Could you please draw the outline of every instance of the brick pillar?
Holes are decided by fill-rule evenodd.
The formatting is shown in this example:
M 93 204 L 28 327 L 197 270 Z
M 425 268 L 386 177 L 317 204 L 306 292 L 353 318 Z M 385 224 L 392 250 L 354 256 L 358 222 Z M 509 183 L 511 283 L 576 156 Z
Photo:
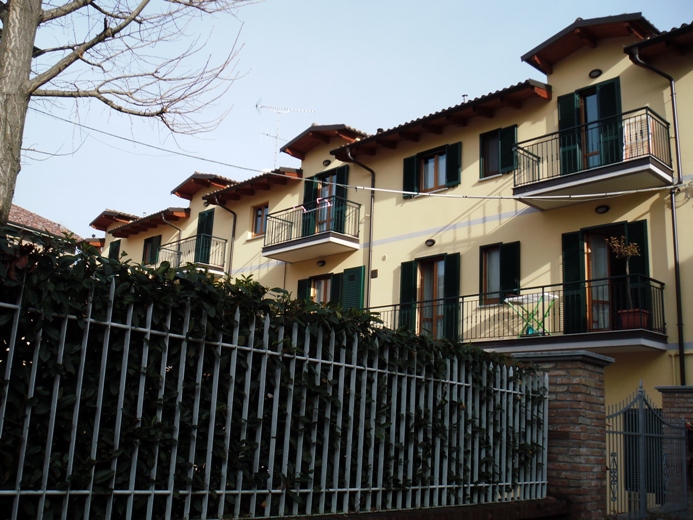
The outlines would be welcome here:
M 570 505 L 570 519 L 578 520 L 595 519 L 601 520 L 607 517 L 606 504 L 607 491 L 606 484 L 606 435 L 604 390 L 604 367 L 614 362 L 612 358 L 586 351 L 567 351 L 563 352 L 515 354 L 516 359 L 534 364 L 549 375 L 549 401 L 547 470 L 548 486 L 548 495 L 566 500 Z
M 693 423 L 693 386 L 658 386 L 654 388 L 662 394 L 662 412 L 665 417 L 684 418 L 688 423 Z M 690 472 L 693 467 L 693 454 L 690 440 L 686 447 L 686 469 Z M 687 494 L 688 502 L 688 511 L 693 513 L 693 482 L 688 478 Z M 691 477 L 690 474 L 685 477 Z

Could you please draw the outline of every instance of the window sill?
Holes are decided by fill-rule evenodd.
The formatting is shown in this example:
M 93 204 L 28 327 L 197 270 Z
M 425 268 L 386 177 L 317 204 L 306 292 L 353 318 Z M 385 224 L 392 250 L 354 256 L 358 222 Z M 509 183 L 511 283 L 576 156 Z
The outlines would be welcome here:
M 443 187 L 433 190 L 426 191 L 417 193 L 417 194 L 412 196 L 411 198 L 417 198 L 424 197 L 428 195 L 433 194 L 440 193 L 448 190 L 449 189 L 446 185 L 446 187 Z
M 505 175 L 506 174 L 500 173 L 485 177 L 480 177 L 479 180 L 481 182 L 485 181 L 499 178 Z
M 246 240 L 247 242 L 259 240 L 257 239 L 264 239 L 265 235 L 266 234 L 259 234 L 257 235 L 249 234 Z

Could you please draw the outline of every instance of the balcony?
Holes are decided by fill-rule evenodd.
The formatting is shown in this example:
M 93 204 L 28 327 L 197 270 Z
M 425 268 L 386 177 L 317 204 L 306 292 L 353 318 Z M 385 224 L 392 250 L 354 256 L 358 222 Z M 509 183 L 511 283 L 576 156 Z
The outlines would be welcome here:
M 613 117 L 563 130 L 516 144 L 517 158 L 513 194 L 528 205 L 545 210 L 577 203 L 595 194 L 662 187 L 673 183 L 673 174 L 668 123 L 649 108 L 642 108 Z
M 264 246 L 262 250 L 262 256 L 292 263 L 358 250 L 359 243 L 360 204 L 338 197 L 318 198 L 316 202 L 308 203 L 268 215 Z
M 159 263 L 166 261 L 173 267 L 178 267 L 189 263 L 193 263 L 209 267 L 214 270 L 223 270 L 225 263 L 226 240 L 221 238 L 203 234 L 200 234 L 189 238 L 164 244 L 159 248 L 158 259 Z
M 652 349 L 665 350 L 667 345 L 664 309 L 664 283 L 639 275 L 630 275 L 565 284 L 558 284 L 521 289 L 517 294 L 475 294 L 452 299 L 425 301 L 371 308 L 370 312 L 378 314 L 385 327 L 396 329 L 402 327 L 414 330 L 418 333 L 470 342 L 487 349 L 507 352 L 593 349 L 603 353 L 637 351 Z

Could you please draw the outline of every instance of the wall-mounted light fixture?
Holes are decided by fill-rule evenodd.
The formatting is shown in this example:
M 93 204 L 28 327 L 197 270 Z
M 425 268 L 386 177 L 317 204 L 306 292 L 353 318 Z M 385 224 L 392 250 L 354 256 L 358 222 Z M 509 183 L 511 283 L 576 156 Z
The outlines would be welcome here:
M 597 78 L 602 75 L 602 70 L 600 69 L 594 69 L 589 72 L 589 77 L 593 79 Z
M 322 267 L 326 265 L 326 262 L 324 260 L 320 260 L 317 262 L 317 266 L 320 267 Z
M 434 239 L 428 239 L 425 241 L 425 245 L 428 247 L 432 247 L 436 243 Z
M 603 214 L 608 212 L 610 209 L 611 208 L 607 205 L 600 205 L 595 208 L 595 212 L 599 214 Z
M 324 165 L 322 166 L 326 166 L 325 167 L 330 165 L 331 164 L 331 160 L 327 159 L 325 159 L 322 164 Z

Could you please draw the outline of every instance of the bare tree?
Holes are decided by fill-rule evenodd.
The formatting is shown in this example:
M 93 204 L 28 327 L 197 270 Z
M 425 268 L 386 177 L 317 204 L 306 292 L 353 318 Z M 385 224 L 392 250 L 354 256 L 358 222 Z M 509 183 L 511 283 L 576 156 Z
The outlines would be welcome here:
M 196 18 L 224 12 L 234 15 L 237 8 L 257 0 L 5 0 L 0 0 L 0 181 L 0 224 L 6 223 L 21 162 L 21 150 L 26 114 L 32 98 L 65 98 L 97 100 L 112 109 L 133 116 L 158 119 L 172 132 L 191 133 L 212 129 L 219 120 L 200 121 L 192 116 L 224 93 L 234 78 L 233 62 L 237 51 L 235 44 L 220 63 L 212 66 L 208 60 L 199 60 L 204 43 L 193 37 L 184 53 L 179 51 L 180 40 L 186 37 L 186 29 Z

